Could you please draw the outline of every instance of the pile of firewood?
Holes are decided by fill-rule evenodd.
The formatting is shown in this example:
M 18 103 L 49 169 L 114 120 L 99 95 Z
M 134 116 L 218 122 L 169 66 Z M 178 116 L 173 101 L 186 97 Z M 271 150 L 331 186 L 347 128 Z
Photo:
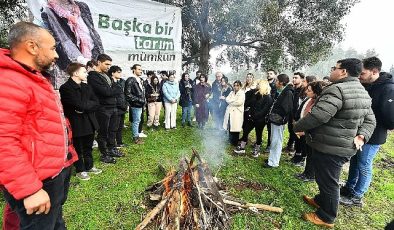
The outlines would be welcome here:
M 159 203 L 146 215 L 144 219 L 136 228 L 137 230 L 144 229 L 151 221 L 155 221 L 156 225 L 159 229 L 228 229 L 230 220 L 229 213 L 238 210 L 249 209 L 255 212 L 263 210 L 281 213 L 283 209 L 261 204 L 254 204 L 241 202 L 230 196 L 224 191 L 220 189 L 207 164 L 202 160 L 197 152 L 193 149 L 193 154 L 190 161 L 185 158 L 181 160 L 177 171 L 174 169 L 170 170 L 162 181 L 158 182 L 147 189 L 150 193 L 150 199 Z M 193 161 L 198 160 L 197 164 Z

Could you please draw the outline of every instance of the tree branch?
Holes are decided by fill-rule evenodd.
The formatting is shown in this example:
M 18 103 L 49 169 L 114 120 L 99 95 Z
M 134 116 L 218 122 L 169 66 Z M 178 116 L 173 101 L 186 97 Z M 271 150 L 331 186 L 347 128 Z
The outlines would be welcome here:
M 181 66 L 185 66 L 191 63 L 193 63 L 194 60 L 200 56 L 200 53 L 199 52 L 190 57 L 184 58 L 183 57 L 182 62 L 185 62 L 181 64 L 183 65 Z
M 256 46 L 251 44 L 253 44 L 257 42 L 265 42 L 265 40 L 263 39 L 255 39 L 251 41 L 220 41 L 212 43 L 211 46 L 212 48 L 215 47 L 222 45 L 235 46 L 243 46 L 257 49 L 261 49 L 263 47 Z

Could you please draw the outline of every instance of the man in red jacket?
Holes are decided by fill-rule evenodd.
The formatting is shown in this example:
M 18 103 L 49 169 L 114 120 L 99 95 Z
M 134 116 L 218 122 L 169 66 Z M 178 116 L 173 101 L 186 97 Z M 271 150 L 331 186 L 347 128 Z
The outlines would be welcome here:
M 60 101 L 52 86 L 47 79 L 45 71 L 52 66 L 58 57 L 56 52 L 55 41 L 51 34 L 46 30 L 34 24 L 26 22 L 19 22 L 10 29 L 8 38 L 10 50 L 0 49 L 0 183 L 4 188 L 4 196 L 9 205 L 18 215 L 21 229 L 66 229 L 62 216 L 62 207 L 67 197 L 70 175 L 70 166 L 75 160 L 75 150 L 68 142 L 71 132 L 67 132 L 67 122 L 64 117 Z

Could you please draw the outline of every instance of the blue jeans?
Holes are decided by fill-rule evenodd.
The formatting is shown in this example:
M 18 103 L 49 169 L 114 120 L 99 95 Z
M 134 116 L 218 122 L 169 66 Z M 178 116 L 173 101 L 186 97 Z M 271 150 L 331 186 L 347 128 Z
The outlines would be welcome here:
M 381 145 L 364 144 L 362 148 L 362 151 L 358 151 L 357 154 L 352 157 L 350 161 L 350 165 L 348 178 L 346 186 L 353 195 L 359 198 L 363 197 L 363 196 L 368 189 L 372 179 L 372 170 L 373 160 Z
M 191 103 L 186 107 L 182 107 L 182 124 L 184 124 L 187 120 L 187 122 L 191 122 L 192 105 Z
M 282 151 L 283 138 L 284 130 L 284 125 L 276 125 L 271 123 L 271 140 L 270 151 L 268 161 L 268 165 L 274 167 L 278 167 Z
M 132 136 L 135 138 L 139 136 L 139 125 L 141 121 L 142 108 L 132 107 L 131 106 L 132 118 L 133 118 L 131 127 L 132 131 Z

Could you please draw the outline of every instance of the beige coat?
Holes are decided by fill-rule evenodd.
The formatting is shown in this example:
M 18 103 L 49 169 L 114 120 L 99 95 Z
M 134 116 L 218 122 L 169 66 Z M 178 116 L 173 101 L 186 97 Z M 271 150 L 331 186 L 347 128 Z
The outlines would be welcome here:
M 223 127 L 226 130 L 228 130 L 228 125 L 230 122 L 230 132 L 241 132 L 242 128 L 243 120 L 244 107 L 245 97 L 245 92 L 241 89 L 235 94 L 234 90 L 226 97 L 226 101 L 229 105 L 227 107 L 224 118 Z

